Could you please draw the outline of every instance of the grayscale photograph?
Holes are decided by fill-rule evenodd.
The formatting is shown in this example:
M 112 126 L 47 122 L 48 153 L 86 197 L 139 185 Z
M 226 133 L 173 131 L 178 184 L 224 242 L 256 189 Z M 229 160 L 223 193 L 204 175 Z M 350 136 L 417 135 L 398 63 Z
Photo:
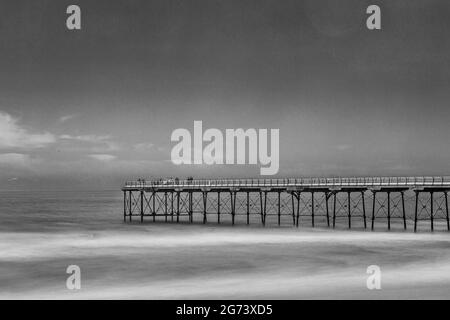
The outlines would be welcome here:
M 450 300 L 450 228 L 448 194 L 450 190 L 450 1 L 444 0 L 129 0 L 0 0 L 0 300 L 172 300 L 163 312 L 183 318 L 247 315 L 270 316 L 281 312 L 280 301 L 321 300 Z

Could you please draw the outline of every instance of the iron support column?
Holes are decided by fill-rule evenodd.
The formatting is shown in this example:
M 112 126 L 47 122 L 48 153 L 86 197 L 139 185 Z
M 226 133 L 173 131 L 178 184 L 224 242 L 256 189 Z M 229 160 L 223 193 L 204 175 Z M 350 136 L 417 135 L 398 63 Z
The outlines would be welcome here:
M 167 192 L 164 193 L 165 203 L 165 213 L 164 211 L 165 217 L 165 222 L 167 222 L 168 218 L 168 205 Z
M 123 217 L 125 223 L 126 221 L 126 191 L 123 191 Z
M 280 226 L 281 222 L 281 205 L 280 201 L 281 193 L 282 192 L 278 191 L 278 226 Z
M 434 200 L 434 196 L 433 192 L 430 192 L 431 211 L 430 218 L 431 227 L 431 231 L 434 231 L 434 202 L 433 204 Z
M 153 222 L 155 222 L 156 210 L 156 201 L 155 196 L 156 198 L 156 194 L 153 190 L 152 197 L 152 201 L 153 205 L 152 212 L 153 218 Z
M 221 202 L 220 197 L 220 191 L 218 191 L 217 206 L 217 211 L 218 217 L 217 215 L 218 219 L 218 224 L 220 224 L 220 203 L 221 205 L 220 200 Z
M 388 230 L 390 230 L 391 226 L 391 219 L 390 204 L 390 192 L 387 192 L 388 200 L 387 198 L 388 206 L 388 213 L 387 211 L 388 217 Z
M 144 210 L 143 206 L 144 192 L 142 189 L 140 192 L 140 209 L 141 223 L 143 223 Z
M 404 229 L 405 230 L 407 229 L 406 220 L 405 201 L 404 203 L 404 193 L 402 190 L 401 194 L 402 208 L 403 219 Z
M 132 219 L 132 191 L 129 191 L 129 220 L 131 223 Z
M 347 192 L 348 196 L 348 224 L 350 230 L 351 228 L 351 193 L 349 192 Z
M 249 200 L 249 193 L 247 190 L 246 194 L 247 200 L 246 198 L 247 202 L 246 205 L 247 213 L 246 211 L 247 215 L 247 224 L 248 226 L 250 221 L 249 220 L 250 211 Z
M 366 220 L 366 216 L 365 199 L 365 192 L 363 191 L 361 191 L 362 202 L 363 208 L 363 215 L 364 225 L 364 229 L 368 228 L 367 227 Z
M 415 191 L 415 213 L 414 232 L 418 231 L 417 230 L 418 213 L 418 191 Z
M 206 224 L 207 220 L 207 192 L 202 192 L 203 198 L 203 224 Z
M 312 223 L 312 227 L 314 227 L 314 219 L 315 211 L 314 196 L 314 192 L 311 192 L 311 209 L 312 207 L 311 213 Z
M 337 192 L 334 192 L 333 195 L 334 199 L 333 200 L 333 228 L 335 228 L 336 214 L 336 202 Z
M 375 214 L 376 197 L 376 191 L 373 191 L 373 199 L 372 214 L 371 229 L 373 232 L 374 228 Z
M 329 191 L 325 192 L 325 196 L 326 208 L 326 212 L 327 226 L 330 227 L 329 214 L 329 210 L 328 199 L 329 193 L 327 192 Z
M 450 230 L 450 222 L 449 217 L 448 200 L 448 194 L 446 190 L 445 192 L 445 200 L 446 210 L 446 214 L 447 228 L 449 232 Z

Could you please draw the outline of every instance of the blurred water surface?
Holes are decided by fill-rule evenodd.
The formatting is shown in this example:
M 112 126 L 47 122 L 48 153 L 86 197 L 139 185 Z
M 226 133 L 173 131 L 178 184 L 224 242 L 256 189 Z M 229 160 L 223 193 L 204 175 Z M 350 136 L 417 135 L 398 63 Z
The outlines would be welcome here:
M 390 298 L 450 298 L 450 237 L 448 232 L 422 232 L 415 234 L 410 231 L 372 232 L 359 229 L 348 231 L 343 227 L 336 230 L 320 227 L 313 229 L 303 226 L 297 229 L 287 224 L 281 227 L 273 226 L 264 228 L 257 224 L 247 226 L 242 223 L 233 227 L 228 224 L 218 225 L 212 221 L 206 225 L 168 222 L 122 223 L 122 194 L 118 191 L 62 191 L 54 192 L 40 191 L 36 192 L 0 192 L 0 298 L 67 299 L 139 298 L 143 299 L 206 298 L 224 299 L 243 298 L 293 299 L 300 298 Z M 77 291 L 66 289 L 66 267 L 73 264 L 81 268 L 82 289 Z M 382 290 L 367 290 L 367 267 L 374 263 L 382 268 Z

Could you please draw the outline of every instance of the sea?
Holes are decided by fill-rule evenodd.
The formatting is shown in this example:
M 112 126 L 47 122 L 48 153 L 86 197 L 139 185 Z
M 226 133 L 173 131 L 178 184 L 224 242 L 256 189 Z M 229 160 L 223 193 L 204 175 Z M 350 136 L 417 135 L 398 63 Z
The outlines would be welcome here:
M 305 224 L 297 228 L 287 223 L 281 226 L 274 224 L 264 227 L 257 223 L 232 225 L 226 221 L 219 225 L 211 220 L 204 226 L 199 218 L 193 224 L 146 220 L 123 222 L 123 195 L 119 190 L 77 191 L 0 191 L 0 299 L 310 299 L 314 298 L 337 299 L 450 299 L 450 235 L 441 224 L 434 233 L 426 230 L 416 233 L 412 232 L 409 220 L 408 230 L 379 228 L 373 232 L 359 228 L 348 230 L 343 225 L 333 230 L 321 222 L 315 229 Z M 380 288 L 368 288 L 371 266 L 380 267 Z M 79 278 L 80 287 L 73 287 L 74 276 Z M 80 271 L 74 275 L 73 265 Z

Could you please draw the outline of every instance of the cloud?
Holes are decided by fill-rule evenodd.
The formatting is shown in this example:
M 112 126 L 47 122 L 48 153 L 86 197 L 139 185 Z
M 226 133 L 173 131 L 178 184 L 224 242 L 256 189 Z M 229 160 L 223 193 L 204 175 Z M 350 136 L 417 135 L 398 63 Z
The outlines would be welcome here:
M 72 135 L 64 134 L 59 136 L 59 140 L 73 141 L 84 144 L 89 144 L 94 146 L 89 146 L 89 150 L 92 152 L 103 152 L 116 151 L 120 149 L 116 143 L 112 141 L 110 135 Z
M 352 146 L 347 144 L 338 144 L 340 145 L 336 145 L 335 148 L 340 151 L 343 151 L 348 150 L 352 148 Z
M 70 115 L 61 116 L 59 119 L 60 122 L 63 123 L 64 123 L 78 116 L 75 114 L 68 114 Z
M 16 153 L 3 153 L 5 154 L 0 154 L 0 165 L 4 165 L 23 166 L 28 166 L 30 162 L 30 156 L 26 154 Z
M 72 140 L 95 143 L 102 142 L 109 140 L 111 137 L 108 135 L 78 135 L 76 136 L 64 134 L 59 136 L 60 139 L 71 140 Z
M 0 111 L 0 149 L 15 148 L 31 149 L 44 147 L 45 146 L 53 143 L 57 140 L 53 134 L 47 132 L 41 133 L 31 133 L 25 128 L 19 125 L 18 120 L 7 113 Z
M 94 159 L 100 161 L 106 162 L 111 161 L 117 158 L 115 155 L 107 154 L 90 154 L 89 157 Z
M 154 148 L 155 146 L 154 144 L 150 143 L 138 143 L 133 146 L 136 151 L 146 151 Z

